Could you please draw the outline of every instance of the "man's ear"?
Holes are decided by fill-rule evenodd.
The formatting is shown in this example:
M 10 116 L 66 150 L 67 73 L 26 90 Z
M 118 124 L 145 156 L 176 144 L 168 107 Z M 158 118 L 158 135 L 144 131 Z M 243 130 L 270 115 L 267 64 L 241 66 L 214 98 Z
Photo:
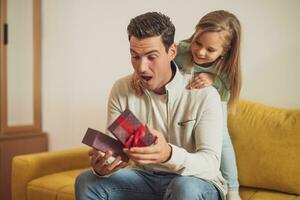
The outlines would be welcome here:
M 168 51 L 168 54 L 170 57 L 172 61 L 176 56 L 177 52 L 177 47 L 175 43 L 173 43 L 170 47 Z

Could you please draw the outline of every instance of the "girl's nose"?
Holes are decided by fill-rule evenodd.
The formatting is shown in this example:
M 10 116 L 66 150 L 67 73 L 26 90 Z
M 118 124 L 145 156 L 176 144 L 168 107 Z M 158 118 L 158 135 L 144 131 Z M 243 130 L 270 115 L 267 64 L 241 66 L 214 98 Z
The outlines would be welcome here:
M 204 57 L 206 52 L 205 53 L 205 49 L 202 48 L 198 50 L 198 54 L 200 57 Z

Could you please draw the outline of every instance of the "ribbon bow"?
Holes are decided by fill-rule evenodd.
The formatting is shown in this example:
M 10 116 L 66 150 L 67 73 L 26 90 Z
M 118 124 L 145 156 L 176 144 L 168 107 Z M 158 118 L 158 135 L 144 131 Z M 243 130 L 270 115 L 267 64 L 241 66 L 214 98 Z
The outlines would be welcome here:
M 123 117 L 119 117 L 117 120 L 119 125 L 127 131 L 130 135 L 126 140 L 124 145 L 126 148 L 133 147 L 140 147 L 145 146 L 144 141 L 143 143 L 142 139 L 145 135 L 145 127 L 142 123 L 137 129 L 134 129 L 132 125 Z

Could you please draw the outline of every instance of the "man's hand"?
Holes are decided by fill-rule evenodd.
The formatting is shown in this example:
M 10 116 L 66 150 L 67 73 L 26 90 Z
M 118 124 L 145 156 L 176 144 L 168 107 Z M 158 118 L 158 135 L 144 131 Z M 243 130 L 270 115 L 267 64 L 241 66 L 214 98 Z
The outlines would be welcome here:
M 139 78 L 136 72 L 134 72 L 132 76 L 131 82 L 131 86 L 132 86 L 138 96 L 141 96 L 143 93 L 141 86 L 139 84 Z
M 194 88 L 198 89 L 210 86 L 213 83 L 214 79 L 215 76 L 213 74 L 209 73 L 201 73 L 199 74 L 193 79 L 191 84 L 188 85 L 188 89 L 192 89 Z
M 112 152 L 109 151 L 107 152 L 103 155 L 100 154 L 98 150 L 94 149 L 91 149 L 88 153 L 90 157 L 90 162 L 91 166 L 98 175 L 103 176 L 108 175 L 118 170 L 127 166 L 129 164 L 125 162 L 121 162 L 121 157 L 119 156 L 110 164 L 108 163 L 108 159 L 112 156 Z
M 128 156 L 131 160 L 133 160 L 136 164 L 141 165 L 150 164 L 161 163 L 165 162 L 170 159 L 172 153 L 172 149 L 171 147 L 166 141 L 163 135 L 159 132 L 147 126 L 149 130 L 153 135 L 157 136 L 156 142 L 152 145 L 145 147 L 133 147 L 129 149 L 124 149 L 124 151 Z

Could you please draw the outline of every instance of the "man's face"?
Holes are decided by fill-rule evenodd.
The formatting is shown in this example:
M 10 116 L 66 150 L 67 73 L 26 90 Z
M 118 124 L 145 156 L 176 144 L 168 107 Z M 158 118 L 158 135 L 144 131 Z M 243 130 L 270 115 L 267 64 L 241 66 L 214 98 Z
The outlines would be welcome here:
M 160 36 L 151 37 L 143 39 L 139 39 L 133 36 L 130 39 L 130 45 L 131 61 L 135 71 L 137 74 L 143 86 L 147 89 L 156 93 L 161 94 L 165 93 L 165 85 L 171 80 L 172 76 L 172 71 L 170 63 L 176 55 L 176 47 L 174 43 L 169 49 L 168 52 L 166 52 Z

